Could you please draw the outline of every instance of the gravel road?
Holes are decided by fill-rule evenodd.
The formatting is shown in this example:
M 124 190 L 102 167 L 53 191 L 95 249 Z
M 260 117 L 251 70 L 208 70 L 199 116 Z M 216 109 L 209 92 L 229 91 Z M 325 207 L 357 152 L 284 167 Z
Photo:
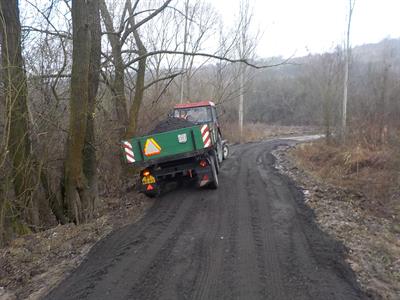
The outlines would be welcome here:
M 274 168 L 274 158 L 270 152 L 278 146 L 288 144 L 285 140 L 259 142 L 232 147 L 232 155 L 223 165 L 220 172 L 220 186 L 218 190 L 198 190 L 189 186 L 174 190 L 160 197 L 142 220 L 115 232 L 95 245 L 82 265 L 48 295 L 46 299 L 245 299 L 364 299 L 353 273 L 344 260 L 345 250 L 342 245 L 321 231 L 315 223 L 312 211 L 303 204 L 302 194 L 289 179 L 278 173 Z

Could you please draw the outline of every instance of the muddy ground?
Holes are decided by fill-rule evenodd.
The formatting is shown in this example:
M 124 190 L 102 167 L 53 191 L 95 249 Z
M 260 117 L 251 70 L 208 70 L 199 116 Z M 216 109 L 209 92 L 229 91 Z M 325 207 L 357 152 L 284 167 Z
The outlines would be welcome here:
M 277 159 L 276 166 L 282 173 L 292 178 L 303 191 L 306 205 L 314 211 L 316 221 L 322 229 L 334 238 L 342 242 L 348 250 L 346 260 L 357 276 L 357 280 L 369 296 L 374 299 L 400 299 L 400 229 L 398 219 L 378 217 L 374 215 L 367 202 L 369 197 L 358 191 L 329 184 L 314 176 L 309 172 L 305 171 L 299 164 L 287 145 L 273 152 Z
M 292 180 L 281 174 L 274 168 L 275 160 L 271 152 L 275 147 L 287 145 L 286 141 L 275 140 L 232 147 L 232 155 L 222 166 L 220 173 L 220 186 L 218 190 L 196 189 L 190 186 L 172 190 L 158 198 L 145 216 L 138 222 L 118 230 L 95 245 L 89 253 L 86 260 L 54 290 L 45 299 L 252 299 L 365 299 L 366 295 L 361 290 L 349 265 L 346 261 L 347 251 L 343 245 L 321 230 L 316 224 L 312 210 L 304 204 L 303 192 L 297 188 Z

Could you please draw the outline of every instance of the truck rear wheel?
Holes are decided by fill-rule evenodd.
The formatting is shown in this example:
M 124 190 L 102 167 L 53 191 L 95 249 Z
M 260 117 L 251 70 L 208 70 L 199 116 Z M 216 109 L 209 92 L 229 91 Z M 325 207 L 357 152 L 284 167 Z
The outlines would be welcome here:
M 219 134 L 218 133 L 217 148 L 217 155 L 218 163 L 221 164 L 224 158 L 223 148 L 223 144 L 221 135 Z
M 229 154 L 229 148 L 227 144 L 225 143 L 223 146 L 223 158 L 224 160 L 228 158 Z
M 154 198 L 158 196 L 159 194 L 159 192 L 151 191 L 147 191 L 143 193 L 145 194 L 145 195 L 150 198 Z
M 219 183 L 217 171 L 216 164 L 218 164 L 218 162 L 215 158 L 215 156 L 211 156 L 211 170 L 212 180 L 209 185 L 210 188 L 213 189 L 217 189 L 219 185 Z
M 210 152 L 212 153 L 210 154 L 211 156 L 214 160 L 215 165 L 217 174 L 219 174 L 220 169 L 220 165 L 219 161 L 217 157 L 218 157 L 218 155 L 217 151 L 214 150 Z

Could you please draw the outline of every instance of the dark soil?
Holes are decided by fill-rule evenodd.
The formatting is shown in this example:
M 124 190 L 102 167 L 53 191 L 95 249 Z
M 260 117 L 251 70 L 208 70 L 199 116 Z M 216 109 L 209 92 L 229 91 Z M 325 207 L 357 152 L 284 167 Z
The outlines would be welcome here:
M 148 135 L 174 130 L 189 127 L 191 127 L 195 125 L 193 122 L 180 118 L 171 117 L 164 120 L 160 122 L 149 132 L 148 131 Z
M 315 222 L 313 211 L 304 204 L 303 194 L 290 179 L 274 168 L 275 159 L 271 153 L 273 149 L 288 142 L 276 140 L 232 147 L 232 155 L 222 166 L 220 173 L 220 185 L 218 190 L 197 189 L 186 187 L 172 191 L 158 199 L 145 217 L 138 222 L 116 231 L 95 245 L 84 262 L 64 281 L 48 295 L 46 299 L 230 299 L 362 299 L 366 298 L 357 283 L 353 272 L 345 260 L 347 252 L 343 245 L 321 230 Z

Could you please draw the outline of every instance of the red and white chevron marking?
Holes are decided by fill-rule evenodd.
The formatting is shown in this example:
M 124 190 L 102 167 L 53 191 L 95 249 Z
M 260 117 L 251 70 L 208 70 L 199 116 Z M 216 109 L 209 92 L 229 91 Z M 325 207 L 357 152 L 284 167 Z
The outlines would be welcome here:
M 128 163 L 134 163 L 135 161 L 134 152 L 133 154 L 132 146 L 128 141 L 124 141 L 123 144 L 124 150 Z
M 201 128 L 202 139 L 204 144 L 204 148 L 211 146 L 211 137 L 210 132 L 208 126 L 209 125 L 203 125 Z

